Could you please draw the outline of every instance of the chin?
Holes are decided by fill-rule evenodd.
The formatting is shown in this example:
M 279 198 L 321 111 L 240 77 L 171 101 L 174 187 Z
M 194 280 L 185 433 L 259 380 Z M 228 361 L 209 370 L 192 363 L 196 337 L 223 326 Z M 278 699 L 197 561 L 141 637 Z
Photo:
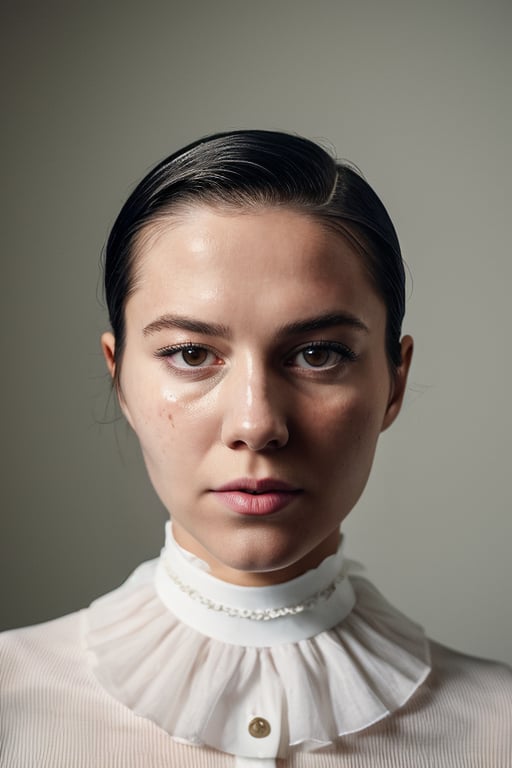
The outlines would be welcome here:
M 264 520 L 230 519 L 222 521 L 204 518 L 192 526 L 186 526 L 174 519 L 174 532 L 177 543 L 207 563 L 213 576 L 228 582 L 243 585 L 261 585 L 285 582 L 317 566 L 327 556 L 335 552 L 339 542 L 339 521 L 334 518 L 331 525 L 326 525 L 321 529 L 309 530 L 304 520 L 297 516 L 292 521 Z
M 216 551 L 209 550 L 210 557 L 208 561 L 213 575 L 230 582 L 248 585 L 264 585 L 283 582 L 296 577 L 317 565 L 327 555 L 318 553 L 316 546 L 314 550 L 298 548 L 295 534 L 292 541 L 290 537 L 276 536 L 274 532 L 266 535 L 262 531 L 256 542 L 254 534 L 244 540 L 235 542 L 231 539 L 224 550 L 219 549 L 217 541 Z

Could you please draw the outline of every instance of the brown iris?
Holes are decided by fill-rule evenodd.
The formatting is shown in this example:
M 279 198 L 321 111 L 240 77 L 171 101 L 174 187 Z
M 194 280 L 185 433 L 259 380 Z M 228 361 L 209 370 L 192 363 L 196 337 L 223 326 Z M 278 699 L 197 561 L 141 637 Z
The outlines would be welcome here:
M 303 350 L 302 354 L 305 361 L 309 365 L 313 367 L 320 367 L 325 365 L 329 362 L 332 350 L 320 347 L 318 348 L 313 347 Z
M 191 347 L 182 350 L 181 354 L 185 363 L 190 366 L 198 366 L 202 364 L 207 360 L 209 352 L 205 349 L 200 347 Z

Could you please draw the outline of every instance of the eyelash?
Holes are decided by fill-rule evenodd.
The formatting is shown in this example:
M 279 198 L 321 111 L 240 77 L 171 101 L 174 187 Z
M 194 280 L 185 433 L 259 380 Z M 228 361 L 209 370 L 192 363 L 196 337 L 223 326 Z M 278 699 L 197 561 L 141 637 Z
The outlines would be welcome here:
M 285 362 L 286 367 L 300 369 L 306 373 L 323 372 L 328 372 L 338 369 L 342 365 L 356 361 L 358 357 L 354 351 L 340 342 L 328 341 L 313 341 L 295 349 Z M 301 354 L 309 350 L 322 350 L 339 355 L 340 359 L 328 365 L 294 365 L 293 361 Z M 180 352 L 189 351 L 204 351 L 214 356 L 219 361 L 219 356 L 210 346 L 189 342 L 178 344 L 158 349 L 155 354 L 157 358 L 171 358 Z M 198 373 L 219 364 L 218 363 L 210 364 L 199 363 L 197 366 L 184 364 L 183 366 L 174 365 L 170 364 L 175 372 L 185 375 L 189 375 L 194 372 Z

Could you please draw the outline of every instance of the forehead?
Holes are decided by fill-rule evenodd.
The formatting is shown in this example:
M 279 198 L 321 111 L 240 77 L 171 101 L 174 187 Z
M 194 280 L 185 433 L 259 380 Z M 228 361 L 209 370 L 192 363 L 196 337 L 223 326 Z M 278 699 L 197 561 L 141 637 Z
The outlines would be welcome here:
M 343 235 L 328 228 L 308 214 L 283 208 L 265 208 L 253 210 L 229 210 L 198 206 L 165 216 L 149 225 L 140 235 L 137 242 L 133 293 L 128 303 L 146 311 L 177 311 L 189 314 L 192 305 L 202 305 L 202 311 L 251 312 L 258 316 L 264 311 L 278 314 L 283 312 L 296 313 L 327 308 L 363 312 L 376 305 L 382 310 L 383 306 L 367 273 L 362 256 L 356 244 Z

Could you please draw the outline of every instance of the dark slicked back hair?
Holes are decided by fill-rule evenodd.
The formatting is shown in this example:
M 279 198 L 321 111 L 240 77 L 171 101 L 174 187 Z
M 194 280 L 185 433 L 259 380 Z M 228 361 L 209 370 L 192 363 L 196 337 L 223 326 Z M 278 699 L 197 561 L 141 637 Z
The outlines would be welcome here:
M 115 356 L 117 382 L 125 343 L 125 306 L 136 287 L 137 242 L 141 233 L 153 223 L 186 208 L 199 205 L 245 210 L 266 207 L 281 207 L 302 212 L 347 239 L 357 250 L 377 293 L 385 303 L 387 311 L 386 348 L 390 364 L 394 369 L 401 364 L 400 338 L 405 306 L 405 271 L 395 228 L 382 202 L 358 171 L 348 163 L 338 161 L 319 145 L 305 138 L 288 133 L 260 130 L 239 130 L 207 136 L 181 149 L 163 160 L 137 185 L 120 211 L 109 236 L 104 255 L 105 294 L 112 330 L 116 339 Z

